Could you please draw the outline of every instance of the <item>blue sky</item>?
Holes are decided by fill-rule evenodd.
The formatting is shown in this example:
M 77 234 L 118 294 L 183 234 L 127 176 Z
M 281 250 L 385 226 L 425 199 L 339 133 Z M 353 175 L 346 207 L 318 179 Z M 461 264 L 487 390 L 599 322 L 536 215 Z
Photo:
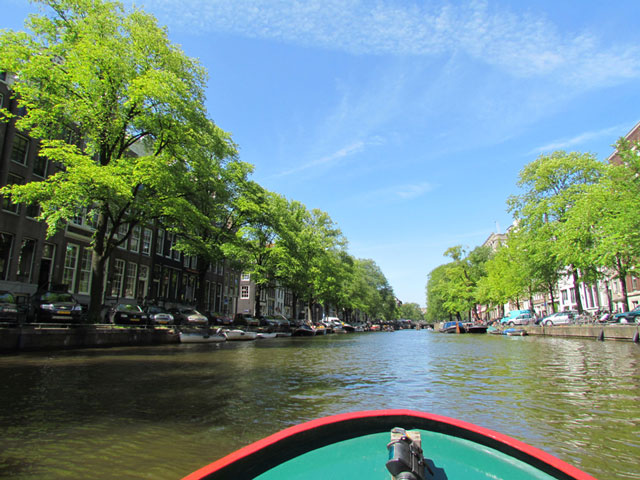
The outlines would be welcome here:
M 207 108 L 212 119 L 239 143 L 241 159 L 255 165 L 254 179 L 266 188 L 329 213 L 348 239 L 350 253 L 359 258 L 371 258 L 380 266 L 400 300 L 425 305 L 425 287 L 429 271 L 446 261 L 444 250 L 458 244 L 473 249 L 497 229 L 503 231 L 513 222 L 506 208 L 506 198 L 517 191 L 517 173 L 540 154 L 560 149 L 593 153 L 604 161 L 612 151 L 611 145 L 640 121 L 640 31 L 637 27 L 638 1 L 473 1 L 469 2 L 376 0 L 149 0 L 136 3 L 168 27 L 171 39 L 190 56 L 199 58 L 209 73 Z M 25 0 L 0 0 L 0 28 L 20 28 L 26 13 L 37 9 Z

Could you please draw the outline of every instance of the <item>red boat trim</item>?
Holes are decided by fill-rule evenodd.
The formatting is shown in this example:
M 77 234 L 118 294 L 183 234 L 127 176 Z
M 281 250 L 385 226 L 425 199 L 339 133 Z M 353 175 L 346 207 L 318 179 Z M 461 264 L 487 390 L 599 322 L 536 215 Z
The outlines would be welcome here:
M 529 464 L 559 479 L 572 480 L 596 480 L 594 477 L 543 451 L 506 435 L 463 421 L 439 415 L 409 410 L 374 410 L 341 414 L 318 419 L 290 427 L 240 449 L 186 476 L 183 480 L 211 480 L 252 478 L 281 463 L 308 451 L 333 443 L 362 435 L 390 430 L 397 425 L 407 429 L 420 429 L 442 433 L 466 439 L 488 446 Z

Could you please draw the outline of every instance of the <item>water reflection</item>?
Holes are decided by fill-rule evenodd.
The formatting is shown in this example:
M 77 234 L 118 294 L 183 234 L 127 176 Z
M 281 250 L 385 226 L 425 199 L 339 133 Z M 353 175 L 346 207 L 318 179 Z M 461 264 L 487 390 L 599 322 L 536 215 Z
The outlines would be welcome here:
M 364 409 L 407 408 L 429 411 L 466 420 L 508 434 L 557 455 L 600 478 L 640 478 L 636 464 L 640 454 L 638 420 L 640 416 L 640 349 L 634 344 L 525 337 L 461 336 L 412 331 L 392 333 L 337 335 L 311 339 L 295 338 L 220 345 L 179 345 L 145 348 L 124 348 L 7 356 L 0 358 L 0 396 L 4 407 L 0 413 L 0 477 L 17 479 L 134 478 L 175 479 L 232 450 L 288 426 L 325 415 Z

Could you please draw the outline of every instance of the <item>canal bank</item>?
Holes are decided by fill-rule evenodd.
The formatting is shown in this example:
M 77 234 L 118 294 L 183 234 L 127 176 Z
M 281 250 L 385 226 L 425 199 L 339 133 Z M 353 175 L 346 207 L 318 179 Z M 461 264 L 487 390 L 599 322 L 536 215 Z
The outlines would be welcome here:
M 563 325 L 549 326 L 529 325 L 517 326 L 518 330 L 523 330 L 529 335 L 571 338 L 580 338 L 600 340 L 605 340 L 626 341 L 638 343 L 640 339 L 640 325 L 635 324 L 609 324 L 605 325 L 587 324 L 582 325 Z M 435 331 L 441 330 L 443 323 L 435 325 Z
M 528 335 L 539 335 L 557 337 L 590 338 L 590 339 L 603 340 L 629 341 L 638 343 L 640 335 L 640 326 L 636 325 L 613 324 L 611 325 L 569 325 L 547 326 L 529 325 L 523 327 Z
M 41 324 L 9 328 L 0 328 L 0 352 L 12 352 L 42 350 L 51 350 L 69 348 L 130 346 L 146 346 L 179 343 L 179 337 L 175 331 L 170 329 L 122 328 L 108 326 L 94 325 L 66 326 L 45 326 Z

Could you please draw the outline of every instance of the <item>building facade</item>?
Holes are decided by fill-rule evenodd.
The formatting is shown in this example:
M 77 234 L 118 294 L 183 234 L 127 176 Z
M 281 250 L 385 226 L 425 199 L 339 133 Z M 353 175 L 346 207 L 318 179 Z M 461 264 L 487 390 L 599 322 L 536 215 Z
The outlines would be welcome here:
M 62 289 L 74 294 L 81 303 L 88 303 L 91 284 L 91 266 L 92 252 L 90 244 L 93 233 L 93 219 L 84 211 L 79 212 L 53 236 L 47 237 L 46 223 L 36 219 L 39 214 L 38 207 L 14 203 L 3 197 L 0 212 L 0 290 L 10 291 L 20 297 L 27 297 L 39 290 Z M 102 303 L 107 307 L 123 299 L 135 300 L 142 303 L 158 303 L 169 307 L 179 305 L 196 305 L 199 283 L 198 258 L 184 255 L 175 248 L 178 237 L 155 224 L 134 226 L 129 237 L 109 258 L 106 268 Z M 40 155 L 38 142 L 15 128 L 15 120 L 7 123 L 0 123 L 0 186 L 43 180 L 61 169 Z M 238 273 L 228 268 L 225 262 L 220 262 L 207 269 L 204 304 L 208 312 L 231 317 L 235 314 L 240 286 Z M 14 113 L 20 113 L 10 91 L 11 77 L 0 72 L 0 106 Z M 121 235 L 127 235 L 124 228 Z

